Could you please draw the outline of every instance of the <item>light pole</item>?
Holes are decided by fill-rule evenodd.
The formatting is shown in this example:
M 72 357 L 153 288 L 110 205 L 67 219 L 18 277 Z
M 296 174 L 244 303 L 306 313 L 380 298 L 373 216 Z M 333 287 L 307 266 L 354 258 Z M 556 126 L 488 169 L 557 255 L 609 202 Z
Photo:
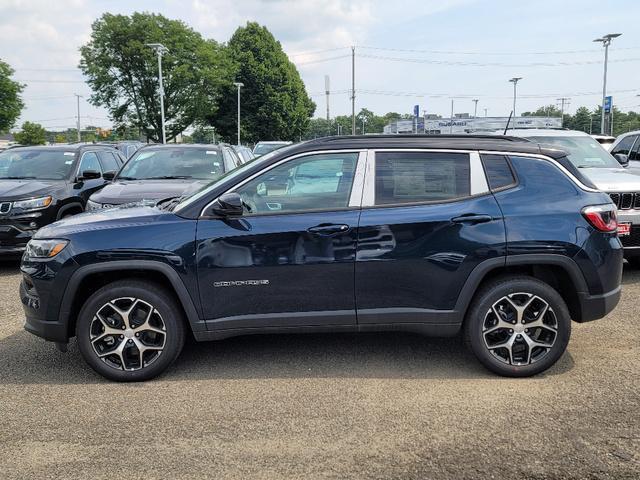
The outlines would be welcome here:
M 479 99 L 474 99 L 472 100 L 474 103 L 474 118 L 478 117 L 477 116 L 477 108 Z
M 151 43 L 146 45 L 156 50 L 158 61 L 159 92 L 161 112 L 162 142 L 164 145 L 166 142 L 165 119 L 164 104 L 164 89 L 163 85 L 162 64 L 162 54 L 170 52 L 163 44 L 159 43 Z
M 82 96 L 78 94 L 74 94 L 77 98 L 77 138 L 78 142 L 81 142 L 80 117 L 80 98 L 82 98 Z
M 243 83 L 239 82 L 234 82 L 234 84 L 237 88 L 237 144 L 239 147 L 241 143 L 240 128 L 241 113 L 240 106 L 240 90 L 244 85 Z
M 508 81 L 513 83 L 514 90 L 513 97 L 513 112 L 512 114 L 515 121 L 516 113 L 516 107 L 517 85 L 518 81 L 522 79 L 522 77 L 513 77 Z
M 605 135 L 605 106 L 606 90 L 607 72 L 608 52 L 608 48 L 611 43 L 611 40 L 620 36 L 620 33 L 616 33 L 612 34 L 607 34 L 600 38 L 595 39 L 592 41 L 602 43 L 605 51 L 604 58 L 603 88 L 602 102 L 601 121 L 601 134 Z
M 484 116 L 487 117 L 487 114 L 488 108 L 484 108 Z
M 362 119 L 362 135 L 366 134 L 365 133 L 365 127 L 366 119 L 364 116 Z

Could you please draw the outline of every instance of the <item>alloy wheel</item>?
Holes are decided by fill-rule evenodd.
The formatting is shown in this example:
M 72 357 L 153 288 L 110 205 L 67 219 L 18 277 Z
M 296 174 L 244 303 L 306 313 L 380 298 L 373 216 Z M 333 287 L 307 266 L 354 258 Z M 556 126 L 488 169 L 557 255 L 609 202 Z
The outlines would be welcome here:
M 495 358 L 507 364 L 520 366 L 534 363 L 546 356 L 553 346 L 557 338 L 558 320 L 553 310 L 545 300 L 535 294 L 521 292 L 507 295 L 501 298 L 493 304 L 484 317 L 482 334 L 486 347 Z
M 127 297 L 112 300 L 100 307 L 93 318 L 89 330 L 90 342 L 95 353 L 104 363 L 115 369 L 129 371 L 134 371 L 146 367 L 156 361 L 163 351 L 166 343 L 166 327 L 161 315 L 151 304 L 140 299 Z

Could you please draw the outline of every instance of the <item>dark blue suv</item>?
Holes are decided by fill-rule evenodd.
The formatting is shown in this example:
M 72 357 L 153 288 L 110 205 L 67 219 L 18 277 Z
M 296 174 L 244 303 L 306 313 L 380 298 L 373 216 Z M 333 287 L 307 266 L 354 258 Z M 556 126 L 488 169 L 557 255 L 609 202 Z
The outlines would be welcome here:
M 488 369 L 505 376 L 530 376 L 546 370 L 558 360 L 569 342 L 571 321 L 584 322 L 604 317 L 620 300 L 623 250 L 616 232 L 616 208 L 606 194 L 599 192 L 559 150 L 547 150 L 531 142 L 510 137 L 396 136 L 333 137 L 293 145 L 241 166 L 186 198 L 167 199 L 152 206 L 128 206 L 79 215 L 40 229 L 23 256 L 20 294 L 26 315 L 26 330 L 64 346 L 75 335 L 83 358 L 101 375 L 117 381 L 148 380 L 165 370 L 178 356 L 189 333 L 199 342 L 255 333 L 404 331 L 440 336 L 462 334 L 475 355 Z

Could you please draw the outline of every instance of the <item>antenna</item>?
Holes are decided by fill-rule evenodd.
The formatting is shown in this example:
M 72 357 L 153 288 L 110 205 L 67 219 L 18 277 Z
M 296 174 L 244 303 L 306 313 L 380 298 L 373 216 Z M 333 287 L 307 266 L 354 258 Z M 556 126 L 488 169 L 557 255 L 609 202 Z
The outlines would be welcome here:
M 514 112 L 512 110 L 508 118 L 507 125 L 506 123 L 505 129 L 503 135 L 506 135 L 507 131 L 509 127 L 510 121 L 512 117 Z

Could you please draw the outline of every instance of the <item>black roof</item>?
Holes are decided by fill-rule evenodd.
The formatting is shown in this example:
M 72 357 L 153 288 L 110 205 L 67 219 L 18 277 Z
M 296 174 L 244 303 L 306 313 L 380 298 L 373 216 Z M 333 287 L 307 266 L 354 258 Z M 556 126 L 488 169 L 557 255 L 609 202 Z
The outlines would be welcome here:
M 567 155 L 563 152 L 555 149 L 542 148 L 536 143 L 526 138 L 496 135 L 447 135 L 393 134 L 391 135 L 372 135 L 338 136 L 324 137 L 297 144 L 287 151 L 291 153 L 316 149 L 322 147 L 336 149 L 359 148 L 377 148 L 402 147 L 446 149 L 481 150 L 487 150 L 506 151 L 520 153 L 544 154 L 553 158 L 560 158 Z
M 196 149 L 208 149 L 210 150 L 215 149 L 219 149 L 223 146 L 227 146 L 224 144 L 201 144 L 173 143 L 163 144 L 160 143 L 156 144 L 146 144 L 141 148 L 146 149 L 157 148 L 161 149 L 165 148 Z
M 78 151 L 82 149 L 89 149 L 97 147 L 101 149 L 115 150 L 115 148 L 109 145 L 102 144 L 84 143 L 70 143 L 68 144 L 42 145 L 22 145 L 10 148 L 13 150 L 32 149 L 45 149 L 49 150 L 72 151 Z

